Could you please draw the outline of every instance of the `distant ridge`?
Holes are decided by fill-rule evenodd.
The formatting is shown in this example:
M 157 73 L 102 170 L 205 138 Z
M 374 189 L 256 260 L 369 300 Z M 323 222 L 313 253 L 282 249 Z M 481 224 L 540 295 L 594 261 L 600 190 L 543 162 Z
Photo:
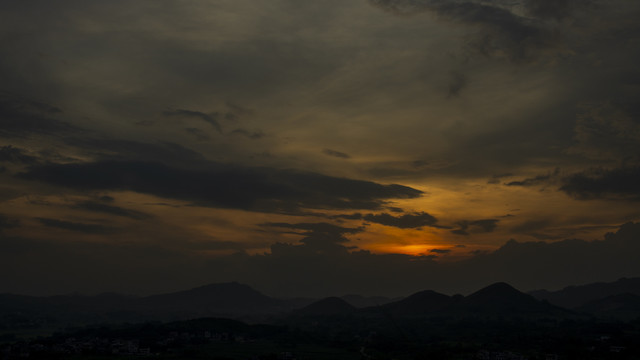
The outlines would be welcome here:
M 634 294 L 640 296 L 640 278 L 622 278 L 616 281 L 607 283 L 601 282 L 577 286 L 570 286 L 558 291 L 551 292 L 544 290 L 537 290 L 529 293 L 538 299 L 547 301 L 555 305 L 568 308 L 577 308 L 589 302 L 611 296 L 623 294 Z
M 533 296 L 523 293 L 504 282 L 500 282 L 488 286 L 464 298 L 451 308 L 451 312 L 460 315 L 464 314 L 469 315 L 495 315 L 499 316 L 524 315 L 558 315 L 569 312 L 565 310 L 550 304 L 537 300 Z
M 273 298 L 263 294 L 247 285 L 232 282 L 207 285 L 187 290 L 144 297 L 135 297 L 112 294 L 104 294 L 96 296 L 68 296 L 36 297 L 0 294 L 0 327 L 15 328 L 22 326 L 46 326 L 50 328 L 96 323 L 111 323 L 155 321 L 170 321 L 211 317 L 219 317 L 254 322 L 274 321 L 290 316 L 301 318 L 329 316 L 336 319 L 343 315 L 350 315 L 373 319 L 438 317 L 443 316 L 460 318 L 471 317 L 508 317 L 515 316 L 576 317 L 575 313 L 541 301 L 519 291 L 506 283 L 495 283 L 465 297 L 461 295 L 449 296 L 430 290 L 420 291 L 404 299 L 377 306 L 357 308 L 343 299 L 335 297 L 314 301 L 310 299 L 296 299 L 286 300 Z M 635 309 L 632 296 L 619 310 L 628 312 Z M 607 309 L 606 305 L 593 304 L 592 306 Z
M 32 326 L 63 327 L 80 324 L 183 320 L 204 317 L 221 317 L 251 321 L 259 321 L 265 317 L 292 310 L 292 306 L 288 301 L 268 297 L 246 285 L 232 282 L 207 285 L 183 291 L 142 297 L 137 297 L 114 294 L 103 294 L 95 296 L 65 295 L 42 297 L 0 294 L 0 327 L 13 328 L 24 326 Z M 15 315 L 26 320 L 19 322 L 14 321 Z
M 458 317 L 491 317 L 514 316 L 545 316 L 554 317 L 575 316 L 572 312 L 538 300 L 531 296 L 521 292 L 506 283 L 495 283 L 479 290 L 466 297 L 461 295 L 449 296 L 429 290 L 418 292 L 402 300 L 377 307 L 371 307 L 361 310 L 361 313 L 372 315 L 377 313 L 381 316 L 387 316 L 408 318 L 441 316 Z
M 329 297 L 313 303 L 301 309 L 294 311 L 294 315 L 303 316 L 319 316 L 342 315 L 350 314 L 355 312 L 356 308 L 341 298 L 335 297 Z
M 394 301 L 398 301 L 399 298 L 393 299 L 386 297 L 380 296 L 376 296 L 368 297 L 354 294 L 345 295 L 340 298 L 357 308 L 363 308 L 373 306 L 378 306 L 386 304 Z
M 394 302 L 375 308 L 369 308 L 368 311 L 381 311 L 395 316 L 410 317 L 421 316 L 435 313 L 452 305 L 454 301 L 452 297 L 430 290 L 426 290 L 414 294 L 402 300 Z
M 270 311 L 285 307 L 282 301 L 267 296 L 246 285 L 235 282 L 230 283 L 210 284 L 188 290 L 165 294 L 149 296 L 139 299 L 139 306 L 149 309 L 163 310 L 168 311 L 187 311 L 193 313 L 204 313 L 204 315 L 212 315 L 218 313 L 252 313 Z
M 576 311 L 585 312 L 604 318 L 609 318 L 623 320 L 627 320 L 640 319 L 640 296 L 630 293 L 627 293 L 610 296 L 589 302 L 577 308 Z

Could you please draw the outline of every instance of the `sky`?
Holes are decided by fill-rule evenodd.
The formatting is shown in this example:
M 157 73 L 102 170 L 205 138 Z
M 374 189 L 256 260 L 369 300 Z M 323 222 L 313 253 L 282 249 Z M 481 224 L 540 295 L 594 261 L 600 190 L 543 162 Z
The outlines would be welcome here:
M 353 294 L 400 296 L 426 289 L 463 294 L 496 281 L 507 281 L 524 291 L 640 276 L 640 85 L 640 3 L 634 0 L 222 0 L 0 1 L 0 292 L 37 295 L 112 291 L 139 295 L 173 291 L 215 282 L 240 281 L 273 296 L 319 296 Z

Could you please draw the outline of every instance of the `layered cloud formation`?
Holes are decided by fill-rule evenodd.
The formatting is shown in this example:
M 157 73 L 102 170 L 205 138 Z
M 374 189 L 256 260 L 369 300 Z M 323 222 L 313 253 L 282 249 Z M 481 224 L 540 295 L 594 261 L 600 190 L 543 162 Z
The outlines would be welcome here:
M 0 7 L 0 225 L 3 273 L 21 276 L 0 278 L 0 291 L 51 293 L 66 291 L 159 291 L 212 281 L 242 280 L 269 291 L 313 293 L 313 284 L 342 279 L 318 291 L 403 292 L 432 286 L 454 291 L 480 287 L 491 280 L 511 280 L 522 288 L 561 286 L 577 282 L 639 275 L 626 254 L 634 250 L 640 190 L 639 25 L 640 4 L 630 0 L 380 0 L 303 2 L 232 0 L 158 3 L 152 0 L 93 2 L 35 0 L 28 2 L 4 2 Z M 133 275 L 120 282 L 124 269 Z M 168 281 L 153 280 L 159 274 Z

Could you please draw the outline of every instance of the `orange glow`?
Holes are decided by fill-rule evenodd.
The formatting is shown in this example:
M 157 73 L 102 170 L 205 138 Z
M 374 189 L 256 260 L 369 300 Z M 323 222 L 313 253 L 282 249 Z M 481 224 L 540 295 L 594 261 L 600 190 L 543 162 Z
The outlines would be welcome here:
M 430 250 L 437 247 L 432 245 L 426 244 L 415 244 L 411 245 L 390 245 L 383 248 L 378 248 L 383 252 L 388 253 L 392 253 L 410 255 L 414 256 L 427 255 Z

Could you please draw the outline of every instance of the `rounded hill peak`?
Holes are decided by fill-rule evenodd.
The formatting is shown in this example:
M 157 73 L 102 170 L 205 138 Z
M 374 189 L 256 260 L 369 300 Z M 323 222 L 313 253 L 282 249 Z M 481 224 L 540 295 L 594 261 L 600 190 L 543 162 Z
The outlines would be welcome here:
M 329 297 L 313 303 L 297 311 L 297 315 L 312 316 L 335 315 L 341 315 L 350 313 L 355 311 L 356 308 L 344 300 L 340 298 L 336 297 Z
M 524 295 L 524 294 L 507 283 L 503 282 L 497 282 L 479 290 L 469 296 L 469 297 L 486 296 L 495 296 L 516 295 Z

